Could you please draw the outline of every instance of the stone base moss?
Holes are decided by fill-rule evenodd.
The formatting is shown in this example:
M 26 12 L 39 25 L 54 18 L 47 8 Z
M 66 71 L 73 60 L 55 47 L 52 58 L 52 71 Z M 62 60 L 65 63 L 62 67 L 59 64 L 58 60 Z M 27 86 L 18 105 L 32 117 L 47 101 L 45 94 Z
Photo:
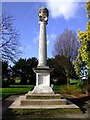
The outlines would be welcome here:
M 78 115 L 82 116 L 84 114 L 79 110 L 81 109 L 74 109 L 76 108 L 72 109 L 68 109 L 68 108 L 66 109 L 8 109 L 4 115 L 3 114 L 3 119 L 1 120 L 87 120 L 87 118 L 74 118 L 77 117 Z M 72 118 L 68 118 L 67 115 L 72 116 Z

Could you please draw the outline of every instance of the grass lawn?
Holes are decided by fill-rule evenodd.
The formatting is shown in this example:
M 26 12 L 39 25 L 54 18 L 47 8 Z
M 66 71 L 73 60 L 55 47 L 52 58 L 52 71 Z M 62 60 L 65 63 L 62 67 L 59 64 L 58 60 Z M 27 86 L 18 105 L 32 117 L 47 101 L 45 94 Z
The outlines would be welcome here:
M 0 88 L 0 95 L 2 94 L 2 100 L 3 99 L 11 95 L 24 94 L 33 89 L 34 85 L 10 85 L 10 87 L 8 88 Z M 0 96 L 0 97 L 1 97 L 1 96 Z
M 76 84 L 82 82 L 80 80 L 70 79 L 70 84 Z
M 24 94 L 28 92 L 29 91 L 31 91 L 34 87 L 34 85 L 10 85 L 10 87 L 6 88 L 0 88 L 0 99 L 2 96 L 2 100 L 3 99 L 9 96 L 10 95 Z M 68 96 L 72 95 L 76 95 L 76 96 L 80 94 L 84 94 L 82 93 L 86 90 L 82 91 L 82 90 L 79 86 L 75 84 L 76 85 L 54 85 L 53 89 L 55 93 L 63 94 L 67 94 Z

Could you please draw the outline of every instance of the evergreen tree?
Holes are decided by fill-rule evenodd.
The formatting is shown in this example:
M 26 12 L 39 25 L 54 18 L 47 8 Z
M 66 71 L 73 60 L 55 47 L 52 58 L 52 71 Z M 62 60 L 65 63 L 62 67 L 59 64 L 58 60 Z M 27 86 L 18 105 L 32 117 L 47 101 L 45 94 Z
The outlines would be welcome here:
M 81 66 L 86 65 L 89 71 L 90 69 L 90 1 L 86 3 L 86 7 L 88 15 L 88 22 L 86 27 L 86 31 L 84 32 L 83 32 L 79 30 L 78 33 L 78 40 L 81 44 L 80 49 L 79 47 L 78 61 L 75 61 L 75 65 L 76 73 L 79 75 L 81 68 L 80 70 Z

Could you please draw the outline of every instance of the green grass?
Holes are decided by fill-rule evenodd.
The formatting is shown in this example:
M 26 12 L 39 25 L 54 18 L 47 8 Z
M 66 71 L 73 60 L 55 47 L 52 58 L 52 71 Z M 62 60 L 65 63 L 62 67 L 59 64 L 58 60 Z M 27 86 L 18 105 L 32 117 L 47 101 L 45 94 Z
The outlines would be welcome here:
M 19 79 L 15 80 L 15 83 L 20 83 L 21 80 L 17 80 Z
M 27 92 L 32 90 L 34 87 L 34 85 L 10 85 L 10 87 L 8 88 L 0 88 L 0 99 L 2 97 L 2 99 L 3 99 L 11 95 L 23 94 L 27 93 Z M 67 85 L 69 86 L 65 85 L 55 85 L 53 88 L 54 92 L 56 93 L 65 94 L 72 95 L 76 95 L 84 93 L 84 92 L 86 88 L 85 86 L 85 89 L 81 89 L 77 84 L 74 85 Z M 2 92 L 2 96 L 1 95 Z
M 34 120 L 38 119 L 39 120 L 48 120 L 46 119 L 50 120 L 51 118 L 55 118 L 53 120 L 56 118 L 60 118 L 61 116 L 61 119 L 63 115 L 64 118 L 67 118 L 67 114 L 71 114 L 69 115 L 74 114 L 81 114 L 83 113 L 79 110 L 81 109 L 71 109 L 73 108 L 70 109 L 66 108 L 68 109 L 63 108 L 61 109 L 47 109 L 49 110 L 45 109 L 8 109 L 5 114 L 4 117 L 5 118 L 7 119 L 5 120 L 13 120 L 11 119 L 17 120 L 18 117 L 18 120 L 27 120 L 25 119 L 30 120 L 36 119 Z
M 2 99 L 3 99 L 11 95 L 13 95 L 24 94 L 33 89 L 34 85 L 12 85 L 8 88 L 0 88 L 0 93 L 2 93 Z
M 80 83 L 80 80 L 70 79 L 70 84 L 76 84 Z
M 74 108 L 69 109 L 71 108 L 63 108 L 61 109 L 57 108 L 55 109 L 48 109 L 48 112 L 47 109 L 9 109 L 7 112 L 7 114 L 22 115 L 29 115 L 27 114 L 34 115 L 41 114 L 42 115 L 46 115 L 44 116 L 52 114 L 53 115 L 55 113 L 82 113 L 80 109 Z M 35 114 L 35 112 L 36 112 L 36 113 Z

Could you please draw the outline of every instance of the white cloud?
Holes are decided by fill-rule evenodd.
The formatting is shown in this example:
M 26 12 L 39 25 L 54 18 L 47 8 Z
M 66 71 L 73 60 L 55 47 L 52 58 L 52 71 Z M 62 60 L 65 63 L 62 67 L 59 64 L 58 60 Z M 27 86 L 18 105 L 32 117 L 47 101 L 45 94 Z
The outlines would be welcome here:
M 63 16 L 67 21 L 69 19 L 75 17 L 75 15 L 76 15 L 79 8 L 79 3 L 77 2 L 74 1 L 76 0 L 67 0 L 67 2 L 63 1 L 65 2 L 63 2 L 59 0 L 54 0 L 56 1 L 51 0 L 47 0 L 46 4 L 48 9 L 50 10 L 51 14 L 52 17 L 55 18 Z

